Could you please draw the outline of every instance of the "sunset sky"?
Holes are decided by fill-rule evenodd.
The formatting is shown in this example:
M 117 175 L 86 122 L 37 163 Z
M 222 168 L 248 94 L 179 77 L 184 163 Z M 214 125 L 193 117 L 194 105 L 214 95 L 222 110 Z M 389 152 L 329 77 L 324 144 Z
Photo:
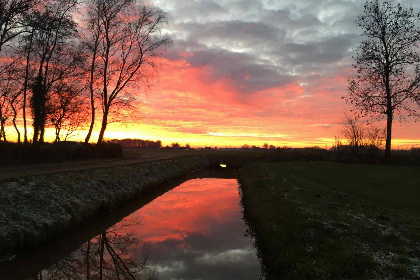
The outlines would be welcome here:
M 150 0 L 149 2 L 167 13 L 169 22 L 163 31 L 172 37 L 173 44 L 161 59 L 157 74 L 149 89 L 138 89 L 137 101 L 133 112 L 121 122 L 111 123 L 105 135 L 106 138 L 136 138 L 162 140 L 165 145 L 174 142 L 196 146 L 231 146 L 272 144 L 278 146 L 331 146 L 335 135 L 339 134 L 344 112 L 348 112 L 350 108 L 341 97 L 345 95 L 349 77 L 355 72 L 351 68 L 353 49 L 361 41 L 360 30 L 353 21 L 363 10 L 364 0 L 247 0 L 241 1 L 213 0 Z M 420 146 L 420 124 L 407 119 L 404 123 L 394 122 L 393 148 Z M 403 4 L 420 11 L 420 1 L 404 0 Z M 82 132 L 75 139 L 83 139 L 86 133 Z M 97 140 L 97 133 L 92 140 Z

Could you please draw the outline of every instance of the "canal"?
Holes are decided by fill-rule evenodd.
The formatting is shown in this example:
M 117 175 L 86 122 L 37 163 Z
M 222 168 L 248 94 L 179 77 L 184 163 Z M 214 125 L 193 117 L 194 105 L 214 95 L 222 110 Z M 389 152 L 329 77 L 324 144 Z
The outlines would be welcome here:
M 88 240 L 68 254 L 59 258 L 34 274 L 31 279 L 197 279 L 259 279 L 261 272 L 261 267 L 252 238 L 246 234 L 246 224 L 243 218 L 239 186 L 236 179 L 203 178 L 188 180 L 158 197 L 105 230 Z M 54 255 L 54 250 L 49 249 L 48 253 Z M 27 277 L 19 278 L 17 273 L 16 279 L 28 279 Z M 25 265 L 21 262 L 19 266 Z

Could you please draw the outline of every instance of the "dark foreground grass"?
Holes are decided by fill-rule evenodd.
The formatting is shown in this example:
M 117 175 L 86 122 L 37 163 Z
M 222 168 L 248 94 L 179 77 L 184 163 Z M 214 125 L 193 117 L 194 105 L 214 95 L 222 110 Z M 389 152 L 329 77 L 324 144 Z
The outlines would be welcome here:
M 243 200 L 245 215 L 255 235 L 265 269 L 267 279 L 420 279 L 420 167 L 410 167 L 382 166 L 327 163 L 267 163 L 265 164 L 250 164 L 241 170 L 239 178 L 243 192 Z

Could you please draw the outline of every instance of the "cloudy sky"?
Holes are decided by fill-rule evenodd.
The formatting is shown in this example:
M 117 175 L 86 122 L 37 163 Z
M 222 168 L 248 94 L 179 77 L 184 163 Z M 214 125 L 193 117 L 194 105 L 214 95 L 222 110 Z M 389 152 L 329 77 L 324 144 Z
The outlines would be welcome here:
M 162 32 L 171 36 L 174 43 L 159 61 L 160 66 L 151 87 L 139 97 L 139 105 L 123 125 L 117 122 L 110 125 L 105 136 L 109 138 L 135 137 L 162 140 L 165 145 L 176 141 L 194 146 L 222 146 L 261 145 L 266 142 L 278 146 L 331 146 L 334 136 L 338 135 L 344 115 L 350 109 L 342 98 L 346 93 L 348 79 L 354 72 L 351 66 L 353 50 L 362 39 L 360 35 L 361 31 L 353 22 L 363 10 L 363 0 L 189 0 L 148 0 L 150 4 L 160 8 L 167 13 L 169 22 Z M 393 145 L 409 147 L 420 144 L 420 134 L 419 123 L 409 121 L 394 124 Z M 403 4 L 420 11 L 420 1 L 402 0 Z M 376 123 L 385 126 L 384 122 Z

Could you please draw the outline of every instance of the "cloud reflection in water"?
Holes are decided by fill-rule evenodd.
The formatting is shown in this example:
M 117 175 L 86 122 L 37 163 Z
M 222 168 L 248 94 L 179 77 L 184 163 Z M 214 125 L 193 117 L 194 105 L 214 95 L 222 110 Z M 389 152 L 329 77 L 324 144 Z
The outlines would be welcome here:
M 119 228 L 119 224 L 127 224 L 121 230 L 128 231 L 136 238 L 143 241 L 145 247 L 149 253 L 149 262 L 156 271 L 160 279 L 258 279 L 260 272 L 260 264 L 250 238 L 244 236 L 245 230 L 241 209 L 237 181 L 230 179 L 194 179 L 186 182 L 140 209 L 117 224 L 114 228 Z

